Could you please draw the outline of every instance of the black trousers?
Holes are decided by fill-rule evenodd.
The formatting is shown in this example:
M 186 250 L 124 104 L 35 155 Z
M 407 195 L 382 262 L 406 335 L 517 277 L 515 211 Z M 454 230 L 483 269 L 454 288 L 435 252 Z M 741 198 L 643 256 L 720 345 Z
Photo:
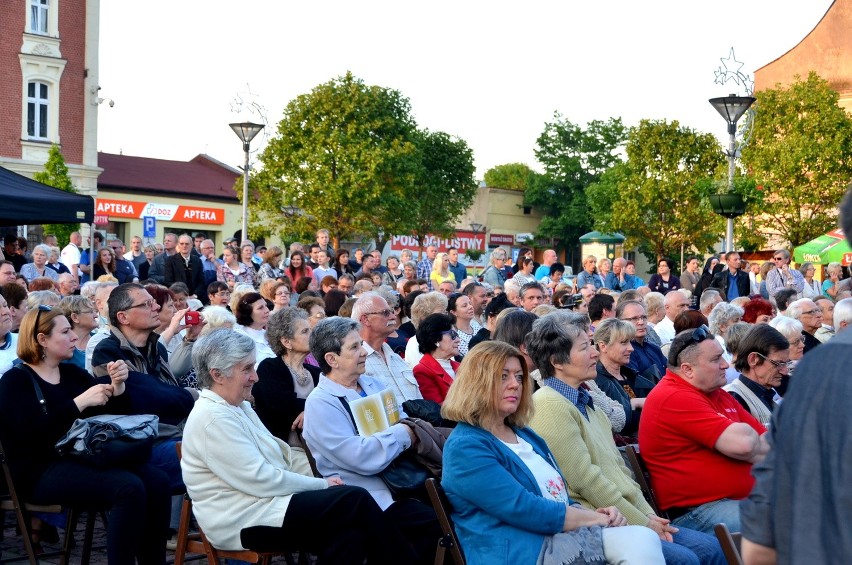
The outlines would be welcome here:
M 108 511 L 107 541 L 107 555 L 110 565 L 133 565 L 138 558 L 139 565 L 162 565 L 165 560 L 165 543 L 170 513 L 170 497 L 169 478 L 164 472 L 150 465 L 145 465 L 131 471 L 118 468 L 103 470 L 65 458 L 51 465 L 36 483 L 31 498 L 33 503 L 60 504 L 85 509 Z
M 396 513 L 391 511 L 396 503 L 383 513 L 367 491 L 360 487 L 340 486 L 317 491 L 306 492 L 293 495 L 287 510 L 281 527 L 253 526 L 241 530 L 241 542 L 244 547 L 257 551 L 271 552 L 305 550 L 317 555 L 321 564 L 362 565 L 366 557 L 369 564 L 432 563 L 439 534 L 418 534 L 418 539 L 429 536 L 432 555 L 424 559 L 417 549 L 423 542 L 411 543 L 405 532 L 410 529 L 420 529 L 424 518 L 424 509 L 431 510 L 427 505 L 411 500 L 422 508 L 413 511 L 407 501 Z M 400 524 L 399 520 L 411 520 L 411 524 Z M 437 529 L 436 517 L 432 511 L 432 518 Z

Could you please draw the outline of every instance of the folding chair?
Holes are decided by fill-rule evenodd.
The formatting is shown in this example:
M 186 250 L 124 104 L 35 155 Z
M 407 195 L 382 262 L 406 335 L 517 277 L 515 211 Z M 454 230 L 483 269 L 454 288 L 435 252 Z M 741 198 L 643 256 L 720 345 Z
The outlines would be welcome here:
M 0 495 L 0 510 L 15 512 L 17 525 L 21 533 L 26 556 L 14 557 L 0 559 L 0 563 L 5 563 L 28 560 L 31 565 L 37 565 L 40 559 L 45 559 L 59 556 L 62 565 L 69 563 L 79 511 L 75 509 L 65 508 L 59 505 L 38 505 L 22 502 L 15 487 L 2 444 L 0 444 L 0 463 L 2 467 L 5 484 Z M 64 538 L 60 549 L 53 551 L 36 554 L 32 539 L 31 518 L 33 513 L 66 514 Z M 85 530 L 81 561 L 81 565 L 88 565 L 91 552 L 94 528 L 95 512 L 89 512 Z
M 186 560 L 187 551 L 194 553 L 207 555 L 208 565 L 220 565 L 222 559 L 228 559 L 248 562 L 253 564 L 270 565 L 272 558 L 279 555 L 283 556 L 288 565 L 295 565 L 292 556 L 289 552 L 258 552 L 250 550 L 221 550 L 214 547 L 208 540 L 199 526 L 197 533 L 190 533 L 189 529 L 192 513 L 192 501 L 186 492 L 182 505 L 177 536 L 177 546 L 175 552 L 174 565 L 183 565 Z M 310 563 L 305 553 L 299 552 L 299 564 Z M 182 455 L 182 447 L 180 441 L 176 445 L 179 461 Z
M 426 481 L 426 489 L 433 507 L 435 511 L 443 534 L 438 543 L 434 565 L 444 565 L 446 557 L 446 553 L 448 549 L 454 565 L 465 565 L 466 561 L 455 531 L 451 516 L 452 507 L 440 483 L 435 478 L 431 478 Z
M 662 516 L 658 506 L 652 489 L 650 485 L 650 475 L 641 457 L 638 445 L 627 445 L 625 448 L 625 453 L 628 460 L 635 479 L 641 490 L 646 500 L 658 516 Z
M 724 523 L 719 523 L 714 526 L 715 534 L 719 541 L 728 564 L 729 565 L 744 565 L 743 561 L 740 554 L 740 550 L 742 535 L 738 532 L 732 534 Z
M 314 477 L 319 478 L 323 478 L 322 474 L 318 470 L 315 459 L 312 454 L 304 438 L 301 430 L 296 430 L 296 433 L 298 440 L 308 459 L 310 467 Z

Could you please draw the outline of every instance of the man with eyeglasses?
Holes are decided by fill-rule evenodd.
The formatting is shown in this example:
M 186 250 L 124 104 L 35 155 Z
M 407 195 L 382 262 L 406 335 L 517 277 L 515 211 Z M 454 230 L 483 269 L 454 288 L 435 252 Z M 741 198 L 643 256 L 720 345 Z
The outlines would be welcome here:
M 217 280 L 218 268 L 222 263 L 215 255 L 215 245 L 213 241 L 209 239 L 204 239 L 201 243 L 199 248 L 204 280 L 205 284 L 209 286 L 212 283 Z
M 130 371 L 125 384 L 127 396 L 131 399 L 130 414 L 156 414 L 159 418 L 159 435 L 153 448 L 150 463 L 168 474 L 171 488 L 178 489 L 183 486 L 180 465 L 176 454 L 175 443 L 182 438 L 182 426 L 193 406 L 198 391 L 181 387 L 178 380 L 171 370 L 166 346 L 159 342 L 159 335 L 154 331 L 160 324 L 159 315 L 160 307 L 143 286 L 133 283 L 116 286 L 108 298 L 108 305 L 110 334 L 95 347 L 92 359 L 92 372 L 99 380 L 108 378 L 107 366 L 111 361 L 124 360 Z M 190 331 L 200 332 L 200 325 L 191 327 Z M 172 527 L 178 525 L 173 515 Z
M 822 327 L 823 316 L 822 309 L 810 299 L 800 299 L 791 303 L 787 308 L 786 315 L 799 321 L 803 326 L 802 334 L 804 338 L 804 355 L 821 344 L 820 340 L 815 337 L 816 332 Z
M 207 288 L 208 305 L 213 306 L 221 306 L 229 309 L 229 303 L 231 295 L 230 290 L 227 284 L 221 281 L 214 281 L 209 284 Z
M 423 399 L 411 367 L 386 343 L 387 338 L 396 330 L 397 325 L 395 313 L 382 296 L 374 292 L 366 292 L 360 296 L 353 306 L 351 318 L 360 324 L 359 332 L 363 341 L 363 348 L 367 351 L 365 374 L 380 382 L 387 388 L 393 391 L 400 407 L 406 400 Z
M 789 354 L 789 342 L 779 331 L 767 324 L 759 324 L 752 327 L 737 347 L 737 359 L 734 366 L 740 374 L 734 381 L 724 387 L 743 407 L 763 425 L 768 427 L 774 410 L 781 398 L 775 390 L 781 383 L 783 377 L 788 376 L 792 365 Z
M 667 366 L 665 356 L 662 352 L 661 348 L 647 339 L 648 331 L 648 318 L 644 304 L 640 301 L 627 301 L 618 303 L 616 307 L 616 317 L 631 323 L 635 329 L 635 334 L 631 344 L 633 348 L 627 367 L 656 383 L 665 372 Z
M 739 500 L 748 495 L 754 483 L 750 472 L 752 464 L 763 459 L 768 451 L 765 435 L 767 429 L 722 388 L 726 384 L 725 371 L 728 365 L 723 356 L 723 350 L 706 326 L 678 333 L 672 342 L 668 357 L 669 367 L 664 377 L 646 397 L 639 429 L 639 440 L 660 509 L 667 512 L 672 524 L 712 534 L 715 523 L 725 523 L 731 531 L 740 531 Z M 743 355 L 744 364 L 753 356 Z
M 791 257 L 789 251 L 782 249 L 777 251 L 773 255 L 773 261 L 776 268 L 769 271 L 766 278 L 766 285 L 769 296 L 775 296 L 776 292 L 786 288 L 790 288 L 796 291 L 797 298 L 801 298 L 803 293 L 805 284 L 803 274 L 796 269 L 791 269 L 789 264 Z

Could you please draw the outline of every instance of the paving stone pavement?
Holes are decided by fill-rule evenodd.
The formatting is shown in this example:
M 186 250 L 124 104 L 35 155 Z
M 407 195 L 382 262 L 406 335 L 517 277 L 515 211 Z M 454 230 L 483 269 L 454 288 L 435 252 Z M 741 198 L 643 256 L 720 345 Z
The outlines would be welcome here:
M 2 540 L 0 540 L 0 550 L 3 559 L 19 556 L 25 558 L 19 563 L 26 563 L 26 553 L 20 537 L 15 534 L 16 524 L 14 514 L 6 511 Z M 106 533 L 102 522 L 99 518 L 96 522 L 93 539 L 93 550 L 89 561 L 90 565 L 108 565 L 105 547 L 105 541 Z M 81 557 L 85 522 L 81 520 L 75 532 L 75 545 L 72 551 L 70 565 L 76 565 L 81 563 Z M 203 556 L 188 555 L 188 563 L 205 563 Z M 61 542 L 58 544 L 42 543 L 43 548 L 48 552 L 59 549 Z M 61 557 L 56 557 L 40 560 L 40 563 L 59 564 Z M 166 552 L 167 563 L 173 563 L 174 552 Z M 275 557 L 271 563 L 285 563 L 284 557 Z M 233 562 L 229 561 L 227 565 L 241 565 L 243 562 Z M 61 540 L 65 532 L 60 528 L 59 533 Z

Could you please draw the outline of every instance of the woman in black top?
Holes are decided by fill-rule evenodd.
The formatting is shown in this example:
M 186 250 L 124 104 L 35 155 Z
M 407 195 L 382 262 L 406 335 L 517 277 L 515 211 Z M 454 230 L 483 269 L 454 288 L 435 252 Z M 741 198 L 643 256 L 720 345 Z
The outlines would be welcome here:
M 162 564 L 165 559 L 165 542 L 170 510 L 170 500 L 167 474 L 149 465 L 129 468 L 100 469 L 86 464 L 75 458 L 60 457 L 53 446 L 64 436 L 76 419 L 103 413 L 120 413 L 128 411 L 129 399 L 123 392 L 129 369 L 122 360 L 108 364 L 110 384 L 96 384 L 93 377 L 75 365 L 61 362 L 72 358 L 77 338 L 61 311 L 42 306 L 27 313 L 21 323 L 17 354 L 26 364 L 7 371 L 0 380 L 0 437 L 17 487 L 29 503 L 54 504 L 109 511 L 110 518 L 107 528 L 107 556 L 110 564 Z M 35 387 L 43 394 L 44 406 L 39 404 Z
M 303 427 L 305 399 L 319 381 L 320 369 L 304 362 L 310 352 L 309 341 L 311 331 L 307 311 L 289 307 L 277 311 L 269 318 L 266 334 L 267 340 L 276 357 L 264 359 L 257 368 L 258 381 L 252 388 L 255 411 L 268 430 L 275 436 L 285 441 L 292 447 L 301 447 L 295 433 Z

